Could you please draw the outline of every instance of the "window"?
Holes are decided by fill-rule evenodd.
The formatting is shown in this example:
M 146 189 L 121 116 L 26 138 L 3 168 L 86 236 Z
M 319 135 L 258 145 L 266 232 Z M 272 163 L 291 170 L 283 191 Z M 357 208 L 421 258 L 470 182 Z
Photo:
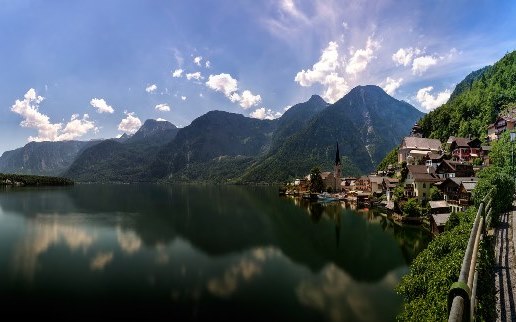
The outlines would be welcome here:
M 424 182 L 423 184 L 423 188 L 426 188 L 426 184 Z

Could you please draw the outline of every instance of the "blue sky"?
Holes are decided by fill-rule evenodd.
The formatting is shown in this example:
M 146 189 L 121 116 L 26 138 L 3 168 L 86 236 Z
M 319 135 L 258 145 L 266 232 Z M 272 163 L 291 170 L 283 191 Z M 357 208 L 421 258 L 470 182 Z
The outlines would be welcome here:
M 516 3 L 512 1 L 414 1 L 380 0 L 376 1 L 292 0 L 142 1 L 121 0 L 57 1 L 0 0 L 0 128 L 3 134 L 0 138 L 0 152 L 22 146 L 30 140 L 55 140 L 107 138 L 134 131 L 148 118 L 165 119 L 179 126 L 186 126 L 194 119 L 210 110 L 224 110 L 259 118 L 276 118 L 290 106 L 306 100 L 314 93 L 332 103 L 357 85 L 376 84 L 398 99 L 403 99 L 426 112 L 445 102 L 454 86 L 470 72 L 495 62 L 506 53 L 516 49 Z

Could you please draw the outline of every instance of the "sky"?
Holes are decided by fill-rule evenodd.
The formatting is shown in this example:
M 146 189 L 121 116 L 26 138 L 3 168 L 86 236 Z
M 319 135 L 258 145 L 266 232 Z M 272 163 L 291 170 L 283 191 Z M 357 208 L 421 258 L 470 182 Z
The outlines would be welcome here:
M 516 48 L 516 1 L 442 0 L 427 1 L 405 0 L 261 0 L 191 0 L 187 1 L 153 0 L 0 0 L 0 153 L 20 147 L 31 141 L 88 140 L 113 137 L 134 133 L 147 118 L 167 120 L 179 127 L 187 126 L 196 118 L 212 110 L 222 110 L 262 119 L 278 118 L 291 106 L 309 99 L 312 94 L 318 94 L 332 104 L 358 85 L 378 85 L 395 98 L 407 101 L 423 112 L 428 112 L 446 102 L 455 85 L 471 72 L 495 62 Z

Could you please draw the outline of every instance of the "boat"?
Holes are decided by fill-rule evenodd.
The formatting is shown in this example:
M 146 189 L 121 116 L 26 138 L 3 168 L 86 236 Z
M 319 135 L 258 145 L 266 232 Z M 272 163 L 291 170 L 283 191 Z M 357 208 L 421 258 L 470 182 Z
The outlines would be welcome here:
M 338 201 L 338 198 L 334 197 L 330 194 L 327 192 L 323 192 L 325 193 L 318 194 L 317 197 L 319 202 L 327 202 Z

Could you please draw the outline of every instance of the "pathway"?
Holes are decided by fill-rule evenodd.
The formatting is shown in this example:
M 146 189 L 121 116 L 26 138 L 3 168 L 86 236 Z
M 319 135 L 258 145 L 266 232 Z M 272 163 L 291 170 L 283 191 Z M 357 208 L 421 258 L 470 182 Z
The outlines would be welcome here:
M 516 210 L 502 215 L 500 219 L 500 225 L 495 229 L 496 239 L 495 257 L 496 261 L 495 270 L 495 277 L 497 304 L 497 321 L 516 321 L 516 310 L 515 306 L 516 288 L 516 260 L 514 251 L 516 248 Z

